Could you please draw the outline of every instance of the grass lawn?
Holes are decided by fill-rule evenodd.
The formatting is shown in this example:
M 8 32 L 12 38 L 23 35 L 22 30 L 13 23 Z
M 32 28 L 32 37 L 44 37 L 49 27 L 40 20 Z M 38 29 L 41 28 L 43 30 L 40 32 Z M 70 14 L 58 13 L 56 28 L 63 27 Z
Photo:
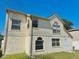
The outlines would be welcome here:
M 79 51 L 77 51 L 74 53 L 62 52 L 56 53 L 52 53 L 44 55 L 40 55 L 36 56 L 36 58 L 34 59 L 79 59 Z M 21 54 L 12 55 L 8 55 L 1 58 L 0 59 L 29 59 L 29 58 L 25 53 L 21 53 Z
M 50 54 L 37 56 L 37 58 L 35 59 L 79 59 L 79 53 L 70 53 L 66 52 L 63 52 L 59 53 L 52 53 Z
M 0 59 L 29 59 L 29 58 L 25 53 L 21 53 L 21 54 L 9 55 L 4 56 L 1 58 Z

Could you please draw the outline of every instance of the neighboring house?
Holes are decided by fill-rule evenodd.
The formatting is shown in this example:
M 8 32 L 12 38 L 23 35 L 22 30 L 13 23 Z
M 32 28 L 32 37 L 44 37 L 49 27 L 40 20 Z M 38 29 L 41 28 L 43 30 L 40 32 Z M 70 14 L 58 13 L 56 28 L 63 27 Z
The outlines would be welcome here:
M 44 18 L 36 16 L 34 16 L 30 14 L 25 14 L 18 12 L 10 10 L 7 10 L 6 13 L 6 19 L 5 34 L 4 45 L 3 49 L 3 53 L 7 55 L 8 54 L 13 54 L 25 52 L 28 55 L 35 55 L 49 53 L 55 52 L 68 51 L 72 50 L 72 37 L 65 29 L 63 25 L 63 22 L 56 14 L 51 16 L 48 18 Z
M 79 50 L 79 29 L 71 29 L 70 31 L 69 29 L 69 33 L 73 36 L 72 42 L 73 40 L 73 45 L 75 49 L 75 50 Z
M 0 38 L 0 48 L 1 50 L 2 41 Z
M 0 34 L 0 49 L 1 49 L 2 44 L 4 37 L 4 36 Z

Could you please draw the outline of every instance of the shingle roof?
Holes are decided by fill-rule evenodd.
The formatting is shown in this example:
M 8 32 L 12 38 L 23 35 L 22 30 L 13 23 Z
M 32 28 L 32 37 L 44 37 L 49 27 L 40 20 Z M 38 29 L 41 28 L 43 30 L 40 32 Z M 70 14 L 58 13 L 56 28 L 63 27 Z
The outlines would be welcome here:
M 32 16 L 30 17 L 38 18 L 44 21 L 48 21 L 48 19 L 43 17 L 35 16 L 31 14 L 26 14 L 22 12 L 18 12 L 14 10 L 6 9 L 6 11 L 9 15 L 12 11 L 12 13 L 17 14 L 22 14 L 27 16 L 28 15 Z
M 79 31 L 79 28 L 75 29 L 72 29 L 68 30 L 68 32 Z

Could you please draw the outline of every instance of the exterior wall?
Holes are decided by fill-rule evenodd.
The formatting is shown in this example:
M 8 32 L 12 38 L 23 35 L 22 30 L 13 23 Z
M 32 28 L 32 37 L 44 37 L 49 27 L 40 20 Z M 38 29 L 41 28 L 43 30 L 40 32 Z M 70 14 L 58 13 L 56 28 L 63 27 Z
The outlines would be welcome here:
M 53 16 L 49 18 L 51 20 L 47 21 L 50 23 L 50 27 L 52 27 L 50 29 L 40 28 L 33 28 L 33 41 L 32 45 L 33 47 L 32 54 L 35 55 L 49 53 L 56 52 L 67 51 L 67 52 L 72 50 L 72 38 L 65 32 L 62 22 L 55 16 Z M 35 43 L 38 37 L 42 37 L 42 38 L 44 41 L 43 45 L 44 49 L 42 50 L 35 50 Z M 54 24 L 54 22 L 58 22 L 58 23 L 60 26 L 60 34 L 53 34 L 53 28 L 52 24 Z M 53 47 L 52 44 L 52 38 L 59 38 L 60 40 L 60 46 L 58 47 Z
M 63 38 L 64 43 L 63 41 L 64 51 L 72 50 L 72 39 L 68 34 L 64 28 L 63 24 L 61 20 L 58 16 L 54 15 L 49 18 L 50 20 L 51 27 L 53 26 L 51 25 L 55 22 L 59 22 L 58 23 L 60 26 L 60 30 L 61 30 L 59 35 L 60 35 L 60 33 Z
M 26 54 L 31 55 L 31 36 L 32 36 L 32 33 L 31 32 L 32 32 L 32 20 L 31 20 L 30 15 L 27 15 L 27 21 L 29 20 L 29 28 L 28 27 L 26 32 L 26 39 L 25 39 L 25 52 L 26 52 Z M 28 23 L 28 22 L 27 22 Z
M 73 41 L 79 41 L 79 31 L 73 31 L 69 32 L 73 37 Z
M 6 56 L 8 54 L 15 54 L 24 52 L 25 50 L 24 51 L 25 47 L 24 48 L 25 44 L 25 41 L 22 39 L 26 39 L 23 37 L 15 37 L 11 36 L 13 37 L 8 37 L 7 43 L 6 54 L 5 52 Z
M 33 37 L 32 41 L 33 39 L 32 47 L 33 45 L 32 51 L 32 55 L 35 55 L 49 53 L 56 52 L 67 51 L 67 52 L 72 50 L 72 42 L 71 38 L 66 34 L 68 33 L 63 32 L 62 34 L 58 35 L 53 35 L 52 30 L 53 29 L 47 29 L 41 28 L 35 29 L 34 27 L 33 31 L 33 35 L 32 39 Z M 35 43 L 38 37 L 41 37 L 44 41 L 43 45 L 44 49 L 42 50 L 35 50 Z M 60 46 L 57 47 L 53 47 L 52 44 L 52 38 L 59 38 L 60 40 Z M 64 45 L 65 41 L 65 38 L 67 41 L 66 45 L 65 43 Z
M 60 44 L 61 46 L 58 47 L 52 47 L 52 38 L 55 38 L 55 37 L 46 37 L 46 36 L 33 36 L 33 50 L 32 50 L 33 55 L 38 55 L 38 54 L 52 53 L 52 52 L 60 52 L 60 51 L 63 51 L 62 41 L 61 41 L 62 39 L 60 38 L 61 40 L 60 40 Z M 42 37 L 43 40 L 44 40 L 43 46 L 44 47 L 43 50 L 35 50 L 35 42 L 37 40 L 38 37 Z M 56 38 L 58 38 L 56 37 Z
M 29 29 L 27 28 L 28 21 L 27 21 L 28 19 L 27 19 L 28 17 L 25 16 L 25 15 L 22 14 L 13 14 L 13 13 L 10 13 L 10 15 L 9 15 L 9 22 L 8 25 L 10 25 L 8 26 L 8 31 L 7 31 L 8 33 L 7 33 L 7 41 L 3 41 L 8 43 L 6 43 L 5 53 L 7 55 L 7 54 L 16 54 L 16 53 L 22 53 L 22 52 L 26 52 L 27 54 L 30 54 L 28 52 L 30 52 L 30 50 L 29 50 L 30 46 L 28 44 L 27 45 L 24 44 L 28 41 L 28 43 L 30 44 L 30 41 L 28 41 L 28 37 L 30 37 L 29 39 L 31 39 L 31 28 L 30 28 Z M 12 25 L 12 19 L 17 19 L 17 20 L 21 20 L 21 27 L 20 30 L 13 30 L 11 29 L 11 25 Z M 28 49 L 25 48 L 29 46 L 29 48 Z M 5 39 L 6 40 L 6 39 Z M 26 51 L 27 50 L 27 51 Z
M 2 54 L 6 53 L 5 52 L 5 48 L 7 37 L 7 29 L 8 21 L 8 17 L 9 17 L 7 13 L 6 14 L 6 18 L 4 19 L 6 19 L 5 23 L 5 27 L 4 32 L 5 32 L 4 37 L 4 43 L 2 45 Z
M 75 50 L 79 50 L 79 41 L 73 41 L 73 45 L 75 48 Z
M 66 32 L 63 33 L 64 37 L 63 36 L 64 40 L 63 44 L 64 43 L 63 45 L 64 47 L 64 51 L 68 51 L 66 52 L 73 50 L 73 40 L 72 42 L 73 37 L 72 39 Z
M 68 32 L 73 36 L 72 42 L 73 40 L 73 45 L 77 51 L 78 49 L 79 51 L 79 31 L 70 31 L 72 32 Z

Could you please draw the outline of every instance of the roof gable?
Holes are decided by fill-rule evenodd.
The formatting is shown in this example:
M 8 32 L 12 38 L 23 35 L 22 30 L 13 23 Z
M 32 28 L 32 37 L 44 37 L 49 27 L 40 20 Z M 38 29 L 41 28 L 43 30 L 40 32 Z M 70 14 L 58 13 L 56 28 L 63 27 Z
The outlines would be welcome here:
M 58 18 L 58 20 L 62 23 L 64 31 L 72 38 L 74 37 L 68 32 L 64 26 L 64 23 L 62 19 L 56 14 L 53 15 L 48 17 L 49 21 L 52 19 L 57 18 Z

